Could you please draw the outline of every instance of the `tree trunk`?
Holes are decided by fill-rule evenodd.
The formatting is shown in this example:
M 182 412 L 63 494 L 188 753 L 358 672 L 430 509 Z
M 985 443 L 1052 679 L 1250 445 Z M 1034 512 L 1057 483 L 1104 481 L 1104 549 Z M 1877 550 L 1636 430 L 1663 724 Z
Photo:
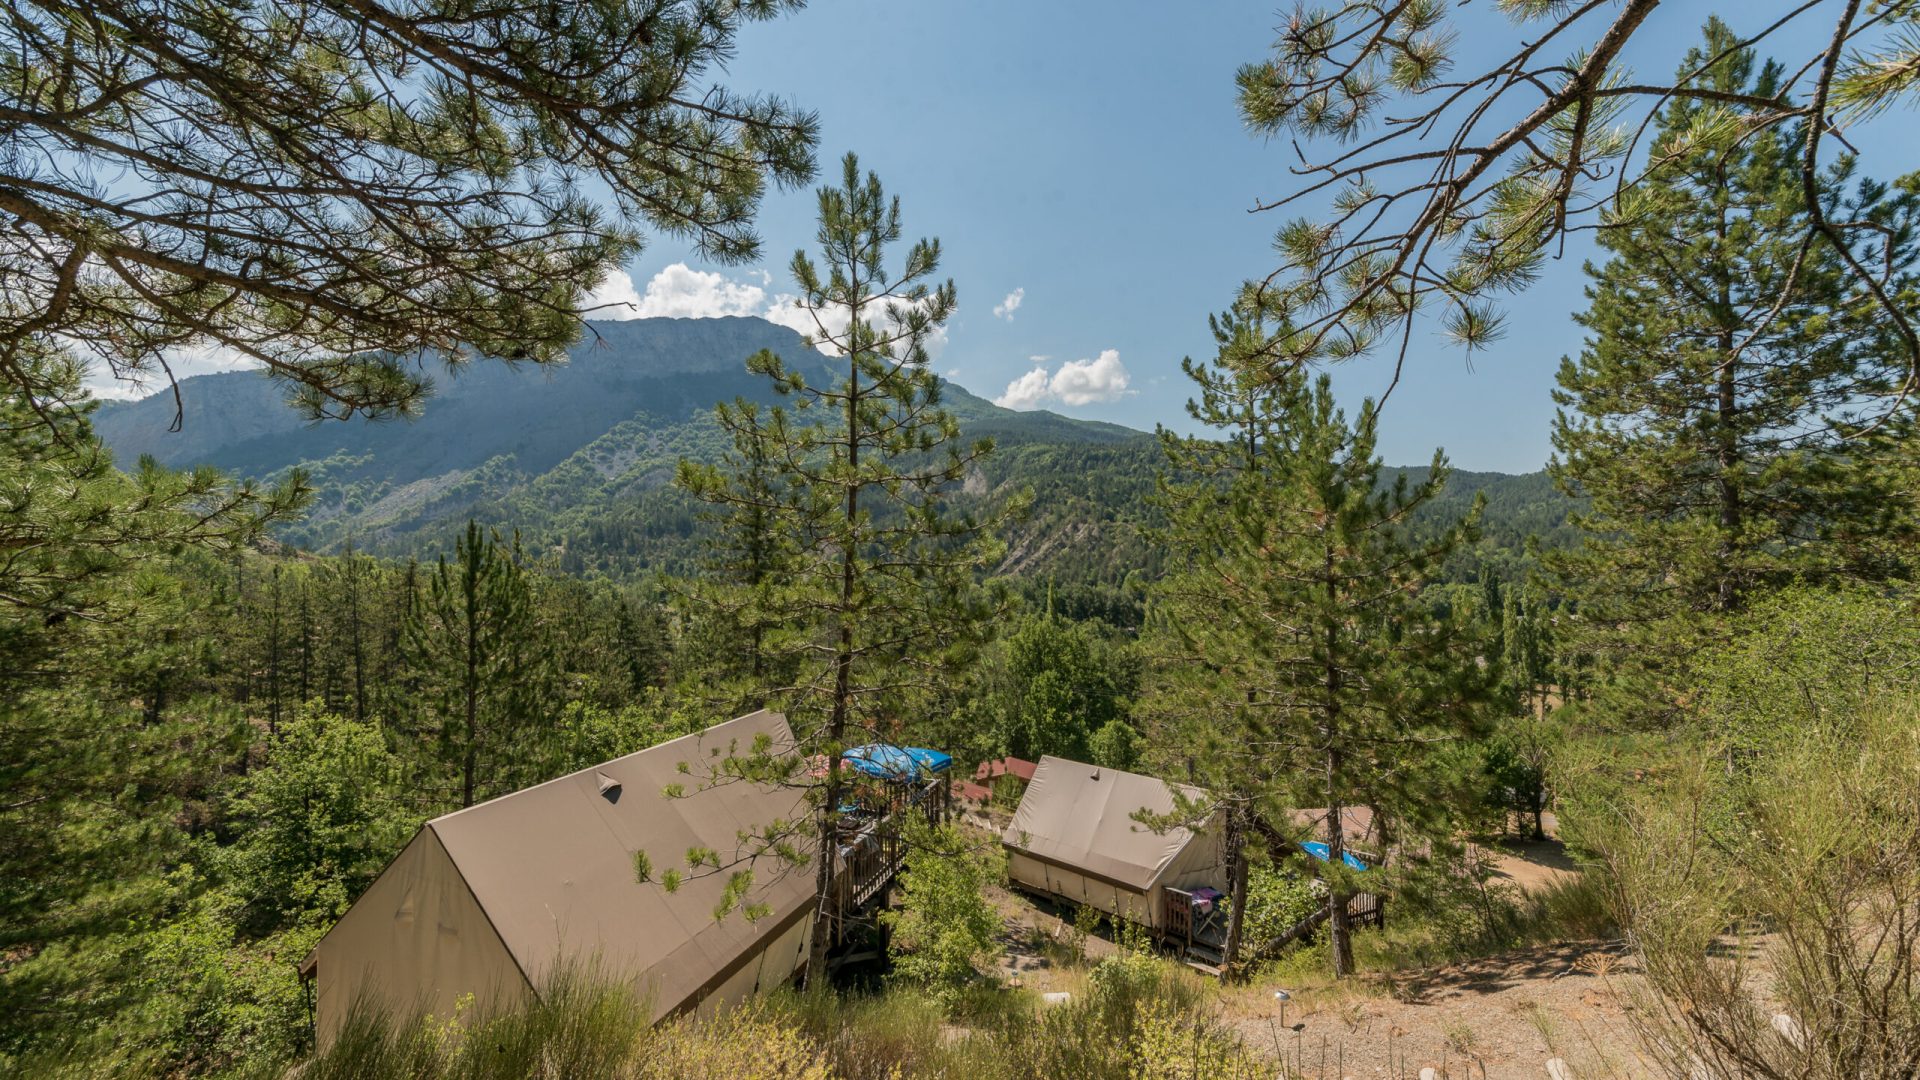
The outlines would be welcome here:
M 1328 604 L 1328 623 L 1326 627 L 1325 714 L 1324 736 L 1326 749 L 1325 778 L 1329 857 L 1329 932 L 1335 978 L 1343 978 L 1353 971 L 1346 891 L 1338 884 L 1344 865 L 1344 803 L 1340 778 L 1342 755 L 1339 743 L 1340 695 L 1343 681 L 1338 663 L 1338 582 L 1333 548 L 1330 541 L 1325 550 L 1325 588 Z
M 281 717 L 282 695 L 281 656 L 282 614 L 281 606 L 280 571 L 277 566 L 270 571 L 270 608 L 267 622 L 268 680 L 269 707 L 268 712 L 268 730 L 270 740 L 276 740 Z
M 853 645 L 852 623 L 858 553 L 854 533 L 858 516 L 860 431 L 859 426 L 859 369 L 857 353 L 848 349 L 850 371 L 847 400 L 848 469 L 840 585 L 838 639 L 835 660 L 835 683 L 827 736 L 827 779 L 820 819 L 815 918 L 804 985 L 810 989 L 824 984 L 826 960 L 838 911 L 835 884 L 835 865 L 837 857 L 837 820 L 840 784 L 840 757 L 852 703 L 851 668 Z
M 1225 839 L 1229 885 L 1229 907 L 1227 930 L 1223 950 L 1222 972 L 1224 977 L 1231 980 L 1237 977 L 1246 905 L 1248 865 L 1246 854 L 1247 831 L 1244 821 L 1246 810 L 1237 806 L 1230 809 L 1227 814 Z
M 479 648 L 477 570 L 470 566 L 465 573 L 466 642 L 464 673 L 464 706 L 465 740 L 462 775 L 462 808 L 473 806 L 475 799 L 477 760 L 477 732 Z
M 356 722 L 364 722 L 366 718 L 366 689 L 365 654 L 361 613 L 358 564 L 354 562 L 355 557 L 350 547 L 347 553 L 347 569 L 349 585 L 349 610 L 354 688 L 354 712 Z
M 1723 202 L 1717 228 L 1722 259 L 1715 315 L 1722 323 L 1717 342 L 1720 361 L 1717 376 L 1716 411 L 1718 524 L 1720 532 L 1717 555 L 1720 566 L 1716 603 L 1718 612 L 1732 612 L 1739 604 L 1739 581 L 1734 571 L 1737 535 L 1743 520 L 1739 480 L 1742 464 L 1735 421 L 1738 409 L 1738 368 L 1735 334 L 1730 324 L 1733 314 L 1731 287 L 1725 272 L 1725 252 L 1730 241 L 1726 211 Z M 1723 192 L 1730 183 L 1722 169 L 1720 177 Z
M 1348 908 L 1349 894 L 1339 882 L 1344 865 L 1345 843 L 1343 823 L 1344 807 L 1338 802 L 1333 779 L 1338 769 L 1339 754 L 1337 750 L 1328 754 L 1328 800 L 1329 934 L 1335 978 L 1343 978 L 1353 973 L 1351 937 Z

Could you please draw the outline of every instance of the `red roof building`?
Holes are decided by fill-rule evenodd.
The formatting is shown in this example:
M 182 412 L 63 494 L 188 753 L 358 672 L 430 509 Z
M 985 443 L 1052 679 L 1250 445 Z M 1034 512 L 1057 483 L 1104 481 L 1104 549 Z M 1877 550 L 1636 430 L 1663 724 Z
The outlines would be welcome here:
M 953 793 L 957 798 L 967 801 L 983 804 L 991 800 L 992 792 L 990 788 L 965 780 L 957 779 L 952 782 Z
M 1009 756 L 1004 758 L 981 763 L 977 768 L 974 778 L 976 782 L 990 785 L 995 780 L 1003 776 L 1012 775 L 1023 783 L 1032 781 L 1037 767 L 1034 762 Z

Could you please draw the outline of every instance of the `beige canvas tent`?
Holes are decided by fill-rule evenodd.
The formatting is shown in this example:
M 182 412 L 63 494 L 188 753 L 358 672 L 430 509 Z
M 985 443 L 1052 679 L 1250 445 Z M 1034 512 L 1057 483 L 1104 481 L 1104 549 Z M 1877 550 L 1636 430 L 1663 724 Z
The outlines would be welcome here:
M 673 893 L 637 879 L 634 852 L 645 851 L 656 867 L 678 865 L 695 846 L 728 856 L 742 851 L 742 833 L 781 821 L 804 821 L 806 810 L 801 792 L 757 783 L 702 784 L 713 762 L 750 751 L 762 735 L 778 753 L 792 753 L 793 738 L 783 715 L 763 711 L 429 821 L 319 943 L 300 968 L 314 982 L 316 1035 L 323 1046 L 337 1033 L 356 997 L 364 993 L 399 1016 L 422 1010 L 447 1018 L 467 994 L 472 1016 L 524 1001 L 561 962 L 594 963 L 601 974 L 631 980 L 650 1003 L 655 1019 L 676 1011 L 735 999 L 787 982 L 806 961 L 814 876 L 808 869 L 762 864 L 746 903 L 767 905 L 771 913 L 756 919 L 714 917 L 726 875 L 694 876 Z M 672 784 L 684 785 L 684 798 L 662 794 Z M 794 842 L 805 849 L 804 828 Z
M 1164 889 L 1224 884 L 1224 860 L 1217 828 L 1155 830 L 1133 818 L 1137 811 L 1166 814 L 1176 807 L 1171 788 L 1162 780 L 1048 756 L 1042 758 L 1002 839 L 1009 858 L 1009 876 L 1016 885 L 1109 912 L 1159 931 L 1165 922 Z M 1184 788 L 1190 798 L 1199 792 Z

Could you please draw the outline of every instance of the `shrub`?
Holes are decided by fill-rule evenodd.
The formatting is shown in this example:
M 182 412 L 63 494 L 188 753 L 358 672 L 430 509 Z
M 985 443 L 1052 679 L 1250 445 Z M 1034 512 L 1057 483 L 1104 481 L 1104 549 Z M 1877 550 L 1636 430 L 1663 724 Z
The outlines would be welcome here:
M 1023 796 L 1025 789 L 1025 782 L 1018 777 L 1011 774 L 1004 774 L 994 780 L 991 789 L 991 800 L 994 805 L 1011 810 L 1017 807 Z
M 1089 738 L 1088 747 L 1093 763 L 1105 767 L 1126 770 L 1137 768 L 1143 741 L 1138 732 L 1128 721 L 1116 717 L 1094 731 Z
M 896 977 L 947 996 L 973 979 L 975 962 L 992 950 L 1002 922 L 985 895 L 985 887 L 1003 876 L 1003 857 L 997 844 L 977 843 L 952 825 L 933 827 L 911 818 L 905 839 L 909 848 L 899 882 L 900 907 L 880 915 L 892 933 L 890 944 Z
M 1245 942 L 1256 948 L 1276 939 L 1293 928 L 1324 905 L 1324 900 L 1316 895 L 1309 880 L 1287 869 L 1256 865 L 1249 870 L 1247 890 L 1247 910 L 1243 931 Z
M 835 1074 L 829 1069 L 826 1052 L 793 1027 L 779 1022 L 761 1005 L 723 1011 L 711 1019 L 668 1024 L 649 1039 L 633 1073 L 636 1080 L 683 1080 L 690 1077 L 738 1078 L 742 1080 L 827 1080 Z M 560 1076 L 593 1076 L 605 1073 L 556 1073 Z
M 1630 1015 L 1654 1056 L 1674 1075 L 1827 1079 L 1920 1074 L 1920 829 L 1920 711 L 1911 700 L 1878 703 L 1835 725 L 1817 725 L 1767 744 L 1739 771 L 1705 760 L 1684 780 L 1620 805 L 1609 828 L 1592 830 L 1606 865 L 1614 909 L 1638 949 L 1651 991 Z
M 1134 1032 L 1132 1076 L 1159 1080 L 1252 1080 L 1270 1075 L 1272 1068 L 1245 1047 L 1239 1038 L 1221 1024 L 1190 1009 L 1181 1009 L 1160 1001 L 1146 1002 L 1137 1018 Z
M 1704 651 L 1694 662 L 1701 724 L 1731 755 L 1750 754 L 1781 739 L 1818 727 L 1844 734 L 1875 701 L 1893 695 L 1920 695 L 1920 668 L 1911 661 L 1920 650 L 1920 624 L 1911 590 L 1860 587 L 1828 588 L 1793 586 L 1756 600 L 1734 626 L 1731 637 Z
M 977 1074 L 948 1069 L 950 1051 L 937 1035 L 947 1018 L 948 1003 L 914 988 L 895 988 L 879 994 L 843 996 L 824 989 L 778 994 L 769 999 L 769 1009 L 792 1029 L 805 1035 L 812 1044 L 819 1047 L 836 1080 L 893 1080 L 897 1077 L 923 1075 L 964 1075 L 977 1078 Z

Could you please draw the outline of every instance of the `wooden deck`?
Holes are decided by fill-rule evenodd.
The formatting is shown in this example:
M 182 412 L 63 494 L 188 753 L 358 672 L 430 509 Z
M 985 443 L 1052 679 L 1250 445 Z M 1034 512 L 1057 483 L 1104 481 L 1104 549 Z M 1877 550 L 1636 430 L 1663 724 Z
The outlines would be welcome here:
M 869 808 L 856 807 L 840 817 L 840 842 L 835 868 L 836 914 L 831 931 L 835 945 L 845 942 L 854 928 L 872 924 L 874 911 L 885 905 L 890 888 L 905 862 L 906 848 L 903 838 L 906 822 L 916 816 L 937 827 L 951 813 L 948 778 L 942 776 L 910 784 L 888 785 L 896 790 L 889 806 Z
M 1166 886 L 1163 890 L 1163 908 L 1161 922 L 1161 941 L 1189 965 L 1209 974 L 1218 975 L 1225 958 L 1226 917 L 1223 899 L 1216 901 L 1204 912 L 1192 892 Z M 1329 918 L 1331 904 L 1324 905 L 1274 940 L 1263 942 L 1243 942 L 1242 960 L 1263 959 L 1276 953 L 1285 946 L 1310 934 Z M 1347 898 L 1349 921 L 1355 927 L 1384 927 L 1384 899 L 1376 893 L 1357 893 Z

